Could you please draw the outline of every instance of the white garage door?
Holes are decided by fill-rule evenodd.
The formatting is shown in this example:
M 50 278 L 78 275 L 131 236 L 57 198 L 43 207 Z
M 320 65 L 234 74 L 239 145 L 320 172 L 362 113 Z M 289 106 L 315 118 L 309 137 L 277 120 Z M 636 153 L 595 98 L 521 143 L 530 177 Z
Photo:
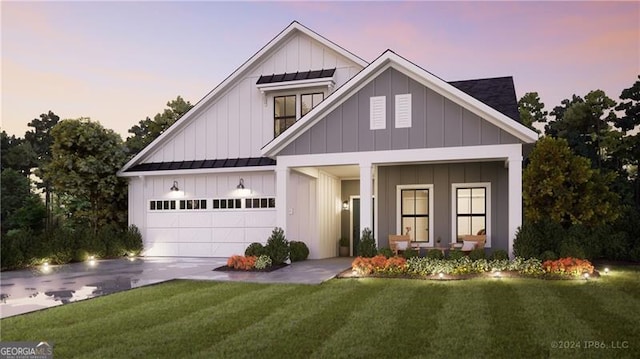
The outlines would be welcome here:
M 146 212 L 145 255 L 150 256 L 220 257 L 226 257 L 236 254 L 243 254 L 247 246 L 253 242 L 265 243 L 276 224 L 275 199 L 271 197 L 239 199 L 235 198 L 215 199 L 155 200 L 149 201 Z

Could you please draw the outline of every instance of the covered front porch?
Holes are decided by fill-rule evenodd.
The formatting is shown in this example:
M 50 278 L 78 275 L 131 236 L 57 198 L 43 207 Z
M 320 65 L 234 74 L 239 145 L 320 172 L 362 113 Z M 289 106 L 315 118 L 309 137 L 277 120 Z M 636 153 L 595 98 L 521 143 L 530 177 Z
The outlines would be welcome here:
M 418 246 L 427 248 L 447 246 L 459 240 L 462 226 L 473 232 L 481 228 L 487 232 L 486 248 L 507 250 L 511 254 L 516 230 L 521 225 L 522 209 L 522 186 L 521 182 L 522 158 L 520 145 L 499 145 L 343 153 L 278 156 L 276 169 L 277 203 L 276 215 L 277 225 L 283 228 L 289 239 L 305 241 L 311 250 L 310 258 L 325 258 L 337 256 L 337 240 L 348 232 L 352 250 L 362 229 L 371 227 L 379 248 L 388 246 L 388 234 L 410 234 Z M 483 189 L 472 193 L 480 193 L 485 197 L 484 213 L 457 213 L 458 197 L 471 192 L 474 188 Z M 426 209 L 414 214 L 401 209 L 403 194 L 408 200 L 412 192 L 414 201 L 427 201 L 419 205 Z M 358 201 L 358 216 L 353 220 L 354 200 Z M 345 217 L 349 219 L 349 230 L 345 230 Z M 343 204 L 346 200 L 349 207 L 347 216 Z M 349 193 L 343 193 L 343 188 L 350 188 Z

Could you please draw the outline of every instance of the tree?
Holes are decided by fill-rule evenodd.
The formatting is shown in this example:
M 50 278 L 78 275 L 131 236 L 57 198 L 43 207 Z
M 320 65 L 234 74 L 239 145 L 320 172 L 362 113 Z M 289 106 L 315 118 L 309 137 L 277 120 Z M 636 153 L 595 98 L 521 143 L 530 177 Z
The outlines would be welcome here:
M 588 159 L 572 154 L 566 140 L 544 137 L 538 141 L 530 156 L 530 161 L 523 174 L 523 194 L 525 218 L 529 221 L 535 222 L 548 219 L 567 227 L 573 224 L 581 224 L 592 227 L 612 222 L 618 217 L 618 196 L 609 190 L 609 185 L 613 179 L 613 174 L 602 175 L 598 170 L 592 169 Z
M 127 131 L 134 135 L 126 138 L 126 146 L 128 152 L 132 157 L 158 137 L 168 128 L 176 122 L 179 118 L 193 107 L 189 102 L 184 100 L 180 95 L 174 100 L 167 102 L 167 108 L 163 113 L 159 113 L 154 116 L 153 120 L 148 117 L 144 120 L 140 121 L 138 125 L 135 125 Z
M 615 114 L 612 110 L 617 103 L 608 97 L 602 90 L 596 90 L 588 93 L 584 99 L 574 95 L 571 101 L 566 99 L 562 101 L 562 106 L 555 107 L 551 114 L 556 118 L 545 126 L 546 133 L 552 137 L 565 139 L 575 154 L 588 158 L 593 166 L 597 168 L 602 168 L 604 163 L 611 152 L 611 149 L 604 148 L 605 138 L 614 139 L 615 135 L 610 133 L 612 129 L 609 123 L 615 119 Z
M 1 169 L 13 169 L 21 173 L 23 176 L 28 177 L 31 169 L 35 164 L 35 155 L 31 146 L 27 143 L 22 138 L 18 138 L 14 135 L 9 136 L 5 131 L 1 131 L 0 136 Z
M 127 186 L 126 181 L 116 176 L 116 172 L 124 164 L 125 156 L 122 140 L 119 135 L 111 130 L 104 129 L 98 122 L 94 122 L 87 118 L 82 118 L 73 120 L 65 120 L 58 123 L 50 132 L 53 138 L 52 153 L 52 160 L 44 169 L 45 180 L 50 181 L 55 191 L 67 199 L 68 210 L 73 220 L 90 224 L 95 233 L 103 225 L 114 223 L 121 225 L 126 222 L 126 210 Z
M 633 185 L 634 191 L 633 201 L 636 208 L 640 208 L 640 179 L 638 175 L 638 170 L 640 158 L 640 131 L 637 130 L 640 125 L 640 75 L 637 81 L 629 88 L 623 90 L 620 96 L 621 101 L 615 109 L 624 112 L 622 116 L 617 118 L 614 122 L 614 126 L 620 129 L 622 133 L 620 140 L 620 149 L 615 153 L 615 157 L 620 159 L 621 165 L 623 172 Z
M 523 124 L 528 127 L 539 133 L 540 131 L 534 127 L 534 123 L 546 123 L 548 112 L 544 110 L 544 103 L 541 102 L 537 92 L 528 92 L 518 102 L 518 107 L 520 114 L 520 119 Z
M 2 234 L 12 229 L 28 229 L 37 230 L 41 229 L 42 221 L 45 215 L 43 203 L 36 194 L 31 193 L 30 189 L 31 185 L 29 179 L 14 169 L 9 168 L 2 170 L 0 182 L 0 200 L 2 204 L 0 214 Z
M 60 120 L 59 116 L 49 110 L 48 113 L 41 114 L 39 118 L 34 119 L 27 124 L 34 129 L 25 133 L 25 140 L 32 145 L 35 155 L 35 164 L 37 168 L 35 173 L 42 181 L 36 185 L 44 190 L 45 198 L 45 207 L 47 212 L 46 221 L 47 228 L 51 223 L 52 203 L 52 194 L 50 181 L 46 180 L 42 170 L 51 162 L 51 149 L 53 142 L 51 131 Z

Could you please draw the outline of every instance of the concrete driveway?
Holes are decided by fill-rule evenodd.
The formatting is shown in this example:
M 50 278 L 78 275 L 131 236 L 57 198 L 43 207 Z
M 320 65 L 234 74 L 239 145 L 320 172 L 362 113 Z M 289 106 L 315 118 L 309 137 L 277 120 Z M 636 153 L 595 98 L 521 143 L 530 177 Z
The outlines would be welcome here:
M 352 258 L 335 258 L 297 262 L 286 267 L 269 273 L 259 272 L 229 272 L 213 271 L 213 269 L 226 264 L 226 258 L 173 258 L 146 257 L 133 259 L 97 260 L 93 263 L 87 262 L 56 266 L 41 267 L 27 270 L 8 271 L 0 273 L 0 318 L 4 318 L 112 293 L 177 279 L 254 282 L 261 283 L 283 283 L 318 284 L 335 277 L 339 273 L 350 267 Z

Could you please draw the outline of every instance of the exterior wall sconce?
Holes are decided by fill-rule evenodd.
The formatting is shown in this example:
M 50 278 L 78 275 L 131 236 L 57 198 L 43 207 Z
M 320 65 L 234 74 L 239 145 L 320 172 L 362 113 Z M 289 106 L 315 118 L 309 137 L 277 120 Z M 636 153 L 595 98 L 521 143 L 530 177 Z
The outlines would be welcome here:
M 239 183 L 237 186 L 237 189 L 245 189 L 244 180 L 243 178 L 240 178 Z
M 342 209 L 346 211 L 350 210 L 349 209 L 349 202 L 345 200 L 345 201 L 342 202 Z
M 178 184 L 178 182 L 177 181 L 173 181 L 173 184 L 171 188 L 169 189 L 172 191 L 177 191 L 175 192 L 179 191 Z

